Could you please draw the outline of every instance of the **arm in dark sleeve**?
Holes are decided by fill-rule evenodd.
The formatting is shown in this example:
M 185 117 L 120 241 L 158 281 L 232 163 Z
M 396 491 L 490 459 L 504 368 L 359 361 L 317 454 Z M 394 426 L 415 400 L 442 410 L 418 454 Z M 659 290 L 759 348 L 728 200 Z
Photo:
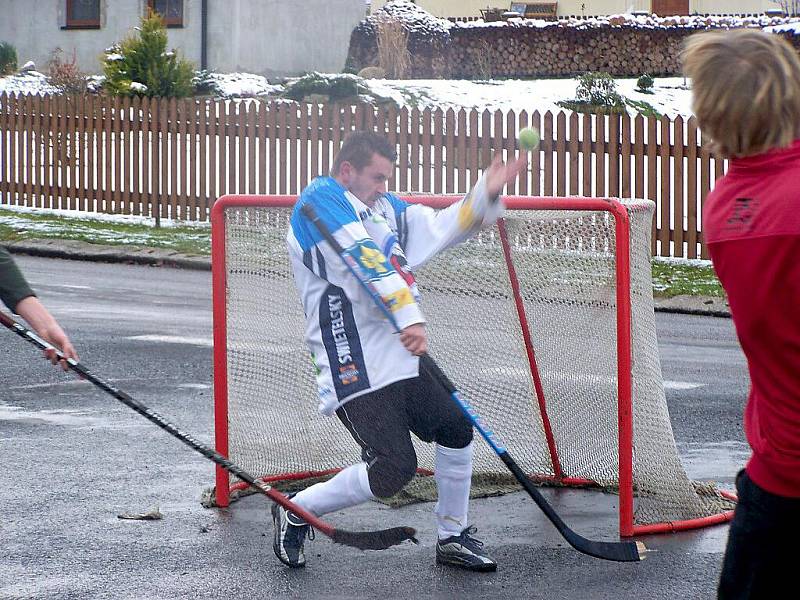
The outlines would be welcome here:
M 27 297 L 35 295 L 11 256 L 6 249 L 0 246 L 0 300 L 10 309 L 14 311 L 18 302 Z

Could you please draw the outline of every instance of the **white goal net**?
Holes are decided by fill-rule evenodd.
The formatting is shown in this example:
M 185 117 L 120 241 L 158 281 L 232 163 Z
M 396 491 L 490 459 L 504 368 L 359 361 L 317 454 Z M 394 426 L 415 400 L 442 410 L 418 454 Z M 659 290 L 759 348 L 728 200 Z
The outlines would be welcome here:
M 503 218 L 504 233 L 496 226 L 448 251 L 417 272 L 432 355 L 521 467 L 535 479 L 556 484 L 594 485 L 620 495 L 620 533 L 631 536 L 641 526 L 716 518 L 733 508 L 733 503 L 710 485 L 688 480 L 677 453 L 664 393 L 656 337 L 650 265 L 651 201 L 559 200 L 558 210 L 540 208 L 556 199 L 516 198 Z M 253 475 L 294 481 L 331 472 L 360 460 L 360 449 L 337 419 L 320 416 L 312 363 L 303 339 L 304 317 L 290 268 L 285 241 L 291 208 L 289 198 L 267 197 L 228 197 L 217 202 L 213 227 L 215 304 L 215 391 L 218 449 Z M 583 208 L 587 201 L 617 206 L 630 220 L 630 290 L 619 303 L 618 265 L 626 259 L 618 254 L 616 219 L 610 211 Z M 482 440 L 475 443 L 475 493 L 512 484 L 502 463 Z M 628 306 L 630 311 L 630 359 L 618 356 L 618 323 L 624 336 Z M 433 446 L 416 443 L 422 476 L 433 471 Z M 227 505 L 229 481 L 221 471 L 217 478 L 216 502 Z M 417 497 L 436 493 L 430 478 L 421 477 Z M 630 410 L 624 399 L 626 378 L 631 392 Z M 421 197 L 415 200 L 442 203 L 444 198 Z

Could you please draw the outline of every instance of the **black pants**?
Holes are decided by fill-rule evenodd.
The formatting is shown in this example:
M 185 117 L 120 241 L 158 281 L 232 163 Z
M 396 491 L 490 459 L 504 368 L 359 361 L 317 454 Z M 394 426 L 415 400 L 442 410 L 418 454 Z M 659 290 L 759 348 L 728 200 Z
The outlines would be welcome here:
M 336 414 L 362 449 L 362 458 L 367 463 L 370 487 L 373 494 L 378 497 L 390 497 L 397 493 L 411 480 L 417 469 L 417 459 L 411 439 L 410 432 L 424 442 L 435 442 L 443 446 L 456 449 L 465 447 L 473 440 L 472 424 L 442 385 L 423 370 L 418 377 L 397 382 L 349 401 L 337 410 Z
M 800 547 L 798 540 L 800 533 L 800 498 L 790 498 L 774 495 L 762 489 L 751 480 L 743 469 L 738 475 L 736 482 L 738 501 L 730 529 L 718 592 L 719 600 L 740 599 L 800 598 L 794 569 L 800 569 Z

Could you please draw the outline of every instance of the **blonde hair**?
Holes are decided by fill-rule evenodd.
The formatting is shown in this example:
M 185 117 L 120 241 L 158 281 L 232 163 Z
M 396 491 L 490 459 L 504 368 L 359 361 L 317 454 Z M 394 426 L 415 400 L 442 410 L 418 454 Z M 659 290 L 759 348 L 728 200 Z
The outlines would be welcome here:
M 682 57 L 684 73 L 692 80 L 693 108 L 701 130 L 711 138 L 715 151 L 725 157 L 747 156 L 762 153 L 772 148 L 789 146 L 800 132 L 800 59 L 794 48 L 781 37 L 758 30 L 741 30 L 695 34 L 688 38 Z

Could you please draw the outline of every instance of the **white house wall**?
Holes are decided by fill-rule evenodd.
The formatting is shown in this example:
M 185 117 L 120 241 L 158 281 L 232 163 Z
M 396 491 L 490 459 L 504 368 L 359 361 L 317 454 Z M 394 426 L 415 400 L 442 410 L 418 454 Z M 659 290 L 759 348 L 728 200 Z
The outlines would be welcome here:
M 16 48 L 20 65 L 32 59 L 40 70 L 44 70 L 53 51 L 59 46 L 64 52 L 65 57 L 71 58 L 74 50 L 80 68 L 92 74 L 100 71 L 100 57 L 104 50 L 127 35 L 138 22 L 138 16 L 143 13 L 144 0 L 101 0 L 101 29 L 63 29 L 66 23 L 66 0 L 0 0 L 0 40 L 10 42 Z M 187 5 L 185 18 L 191 18 L 192 9 Z M 171 33 L 170 44 L 177 45 Z
M 297 74 L 307 71 L 339 72 L 344 68 L 351 31 L 365 15 L 365 0 L 208 0 L 208 67 L 221 73 L 239 70 L 265 74 Z M 146 0 L 101 0 L 101 29 L 63 29 L 66 22 L 66 0 L 0 0 L 0 41 L 10 42 L 16 48 L 20 65 L 32 59 L 42 72 L 56 47 L 63 49 L 65 58 L 71 58 L 74 50 L 80 69 L 89 73 L 100 73 L 102 69 L 100 59 L 105 49 L 129 35 L 145 11 Z M 184 0 L 183 28 L 168 28 L 168 43 L 199 68 L 201 60 L 201 0 Z
M 773 10 L 781 8 L 779 2 L 767 0 L 738 0 L 734 3 L 722 3 L 718 0 L 692 0 L 690 4 L 693 11 L 702 14 L 719 12 L 736 13 L 762 13 L 768 10 Z M 735 9 L 719 9 L 721 4 L 728 6 L 735 5 Z
M 251 72 L 261 74 L 295 74 L 307 71 L 340 72 L 345 65 L 351 32 L 366 15 L 365 0 L 305 0 L 301 2 L 288 0 L 230 0 L 226 2 L 216 2 L 210 20 L 210 36 L 214 41 L 209 48 L 209 60 L 216 70 Z

